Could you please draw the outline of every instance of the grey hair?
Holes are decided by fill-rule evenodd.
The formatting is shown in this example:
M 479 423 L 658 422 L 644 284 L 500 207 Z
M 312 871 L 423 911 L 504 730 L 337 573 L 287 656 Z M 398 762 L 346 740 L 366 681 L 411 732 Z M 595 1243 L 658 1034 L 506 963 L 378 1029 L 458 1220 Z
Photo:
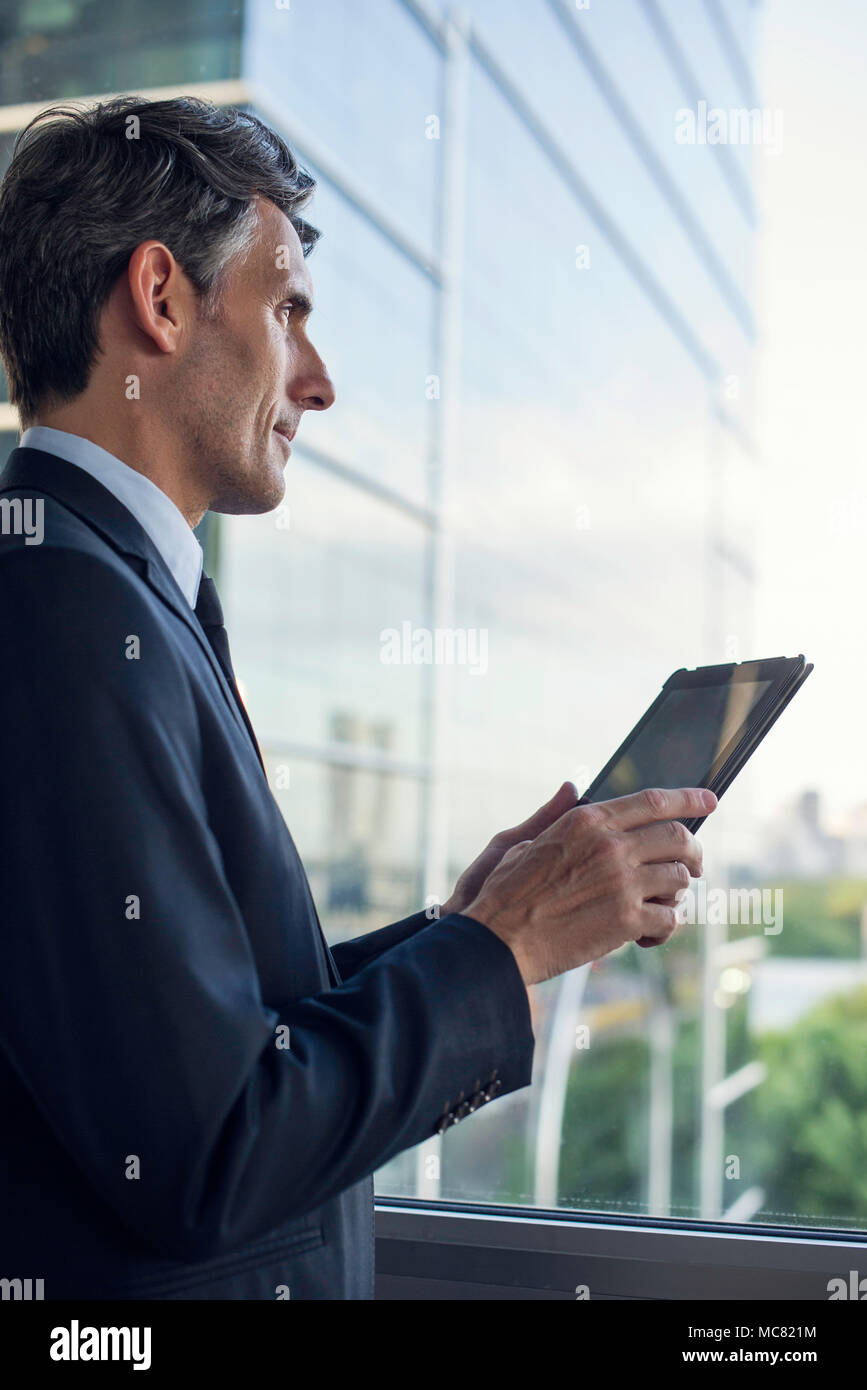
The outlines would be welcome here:
M 66 402 L 84 391 L 99 349 L 98 323 L 103 306 L 137 245 L 148 238 L 164 241 L 201 296 L 200 308 L 208 317 L 217 313 L 228 267 L 254 245 L 258 224 L 257 196 L 270 200 L 291 220 L 307 257 L 321 234 L 298 215 L 316 188 L 312 176 L 300 167 L 282 138 L 251 113 L 190 97 L 152 101 L 126 95 L 89 106 L 60 103 L 42 112 L 19 134 L 0 191 L 0 347 L 11 396 L 25 427 L 45 405 Z

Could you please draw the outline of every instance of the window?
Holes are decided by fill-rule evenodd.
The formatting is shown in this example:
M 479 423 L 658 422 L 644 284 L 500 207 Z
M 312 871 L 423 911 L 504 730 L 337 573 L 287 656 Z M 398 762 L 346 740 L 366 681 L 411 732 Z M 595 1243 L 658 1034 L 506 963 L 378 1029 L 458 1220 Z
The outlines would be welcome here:
M 310 262 L 317 302 L 311 332 L 336 378 L 338 409 L 303 423 L 284 509 L 269 517 L 220 519 L 220 579 L 234 658 L 277 796 L 306 864 L 326 932 L 334 941 L 408 915 L 430 890 L 441 898 L 495 830 L 522 819 L 568 776 L 587 784 L 675 667 L 825 649 L 830 680 L 811 689 L 732 790 L 704 836 L 707 892 L 758 894 L 759 916 L 696 923 L 655 953 L 625 950 L 534 989 L 535 1083 L 379 1171 L 386 1280 L 403 1240 L 426 1241 L 435 1209 L 444 1246 L 477 1250 L 480 1287 L 505 1247 L 486 1219 L 537 1210 L 549 1254 L 580 1213 L 597 1257 L 615 1247 L 630 1261 L 648 1220 L 682 1243 L 653 1246 L 660 1267 L 685 1255 L 699 1223 L 730 1231 L 838 1232 L 840 1244 L 866 1230 L 867 842 L 863 765 L 856 763 L 833 692 L 863 683 L 864 657 L 856 643 L 844 661 L 834 564 L 863 541 L 863 480 L 828 498 L 806 471 L 828 455 L 790 449 L 791 470 L 766 472 L 756 432 L 756 184 L 762 151 L 679 146 L 674 112 L 691 103 L 690 73 L 711 102 L 739 103 L 755 69 L 756 16 L 745 0 L 728 6 L 658 7 L 659 25 L 631 0 L 579 11 L 535 0 L 467 4 L 469 29 L 444 41 L 445 4 L 293 0 L 292 7 L 79 4 L 18 7 L 0 48 L 7 103 L 160 85 L 177 92 L 207 82 L 221 99 L 247 102 L 282 129 L 319 182 L 311 218 L 326 233 Z M 466 659 L 443 667 L 382 659 L 385 634 L 445 624 L 467 638 Z M 431 828 L 434 778 L 446 783 L 445 823 Z M 23 112 L 0 109 L 3 160 Z M 0 404 L 4 442 L 11 447 L 15 413 Z M 786 585 L 799 599 L 786 621 Z

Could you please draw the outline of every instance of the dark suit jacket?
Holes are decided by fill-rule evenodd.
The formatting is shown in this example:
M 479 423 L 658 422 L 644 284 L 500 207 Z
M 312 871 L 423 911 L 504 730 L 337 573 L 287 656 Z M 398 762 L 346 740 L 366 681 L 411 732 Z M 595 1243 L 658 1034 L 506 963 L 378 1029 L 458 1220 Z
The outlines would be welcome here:
M 192 611 L 148 535 L 124 506 L 82 469 L 42 451 L 18 448 L 0 475 L 0 726 L 3 818 L 0 899 L 0 1277 L 45 1279 L 45 1297 L 292 1299 L 364 1299 L 373 1297 L 373 1170 L 434 1133 L 442 1121 L 530 1083 L 534 1042 L 526 992 L 511 950 L 488 927 L 457 913 L 429 923 L 423 913 L 327 951 L 305 873 L 228 683 Z M 44 541 L 28 546 L 7 498 L 44 499 Z

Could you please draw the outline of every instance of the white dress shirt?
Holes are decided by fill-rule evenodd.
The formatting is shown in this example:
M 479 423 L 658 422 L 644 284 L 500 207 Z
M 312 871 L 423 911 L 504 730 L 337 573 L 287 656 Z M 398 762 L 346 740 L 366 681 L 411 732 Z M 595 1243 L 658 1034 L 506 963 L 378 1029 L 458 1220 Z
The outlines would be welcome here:
M 195 608 L 203 564 L 203 551 L 192 529 L 172 500 L 148 478 L 86 438 L 45 426 L 31 426 L 22 433 L 19 446 L 40 449 L 58 456 L 85 470 L 112 493 L 137 519 L 161 554 L 191 608 Z

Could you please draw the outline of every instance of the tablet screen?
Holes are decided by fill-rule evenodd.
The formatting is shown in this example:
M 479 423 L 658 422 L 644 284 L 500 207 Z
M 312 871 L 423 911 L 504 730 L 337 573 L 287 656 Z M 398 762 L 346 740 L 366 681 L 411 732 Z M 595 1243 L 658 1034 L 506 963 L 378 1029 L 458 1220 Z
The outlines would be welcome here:
M 770 680 L 743 681 L 670 690 L 665 693 L 657 710 L 640 730 L 600 783 L 592 786 L 592 800 L 603 801 L 650 787 L 672 788 L 704 785 L 720 752 L 738 732 L 750 714 L 774 682 Z

